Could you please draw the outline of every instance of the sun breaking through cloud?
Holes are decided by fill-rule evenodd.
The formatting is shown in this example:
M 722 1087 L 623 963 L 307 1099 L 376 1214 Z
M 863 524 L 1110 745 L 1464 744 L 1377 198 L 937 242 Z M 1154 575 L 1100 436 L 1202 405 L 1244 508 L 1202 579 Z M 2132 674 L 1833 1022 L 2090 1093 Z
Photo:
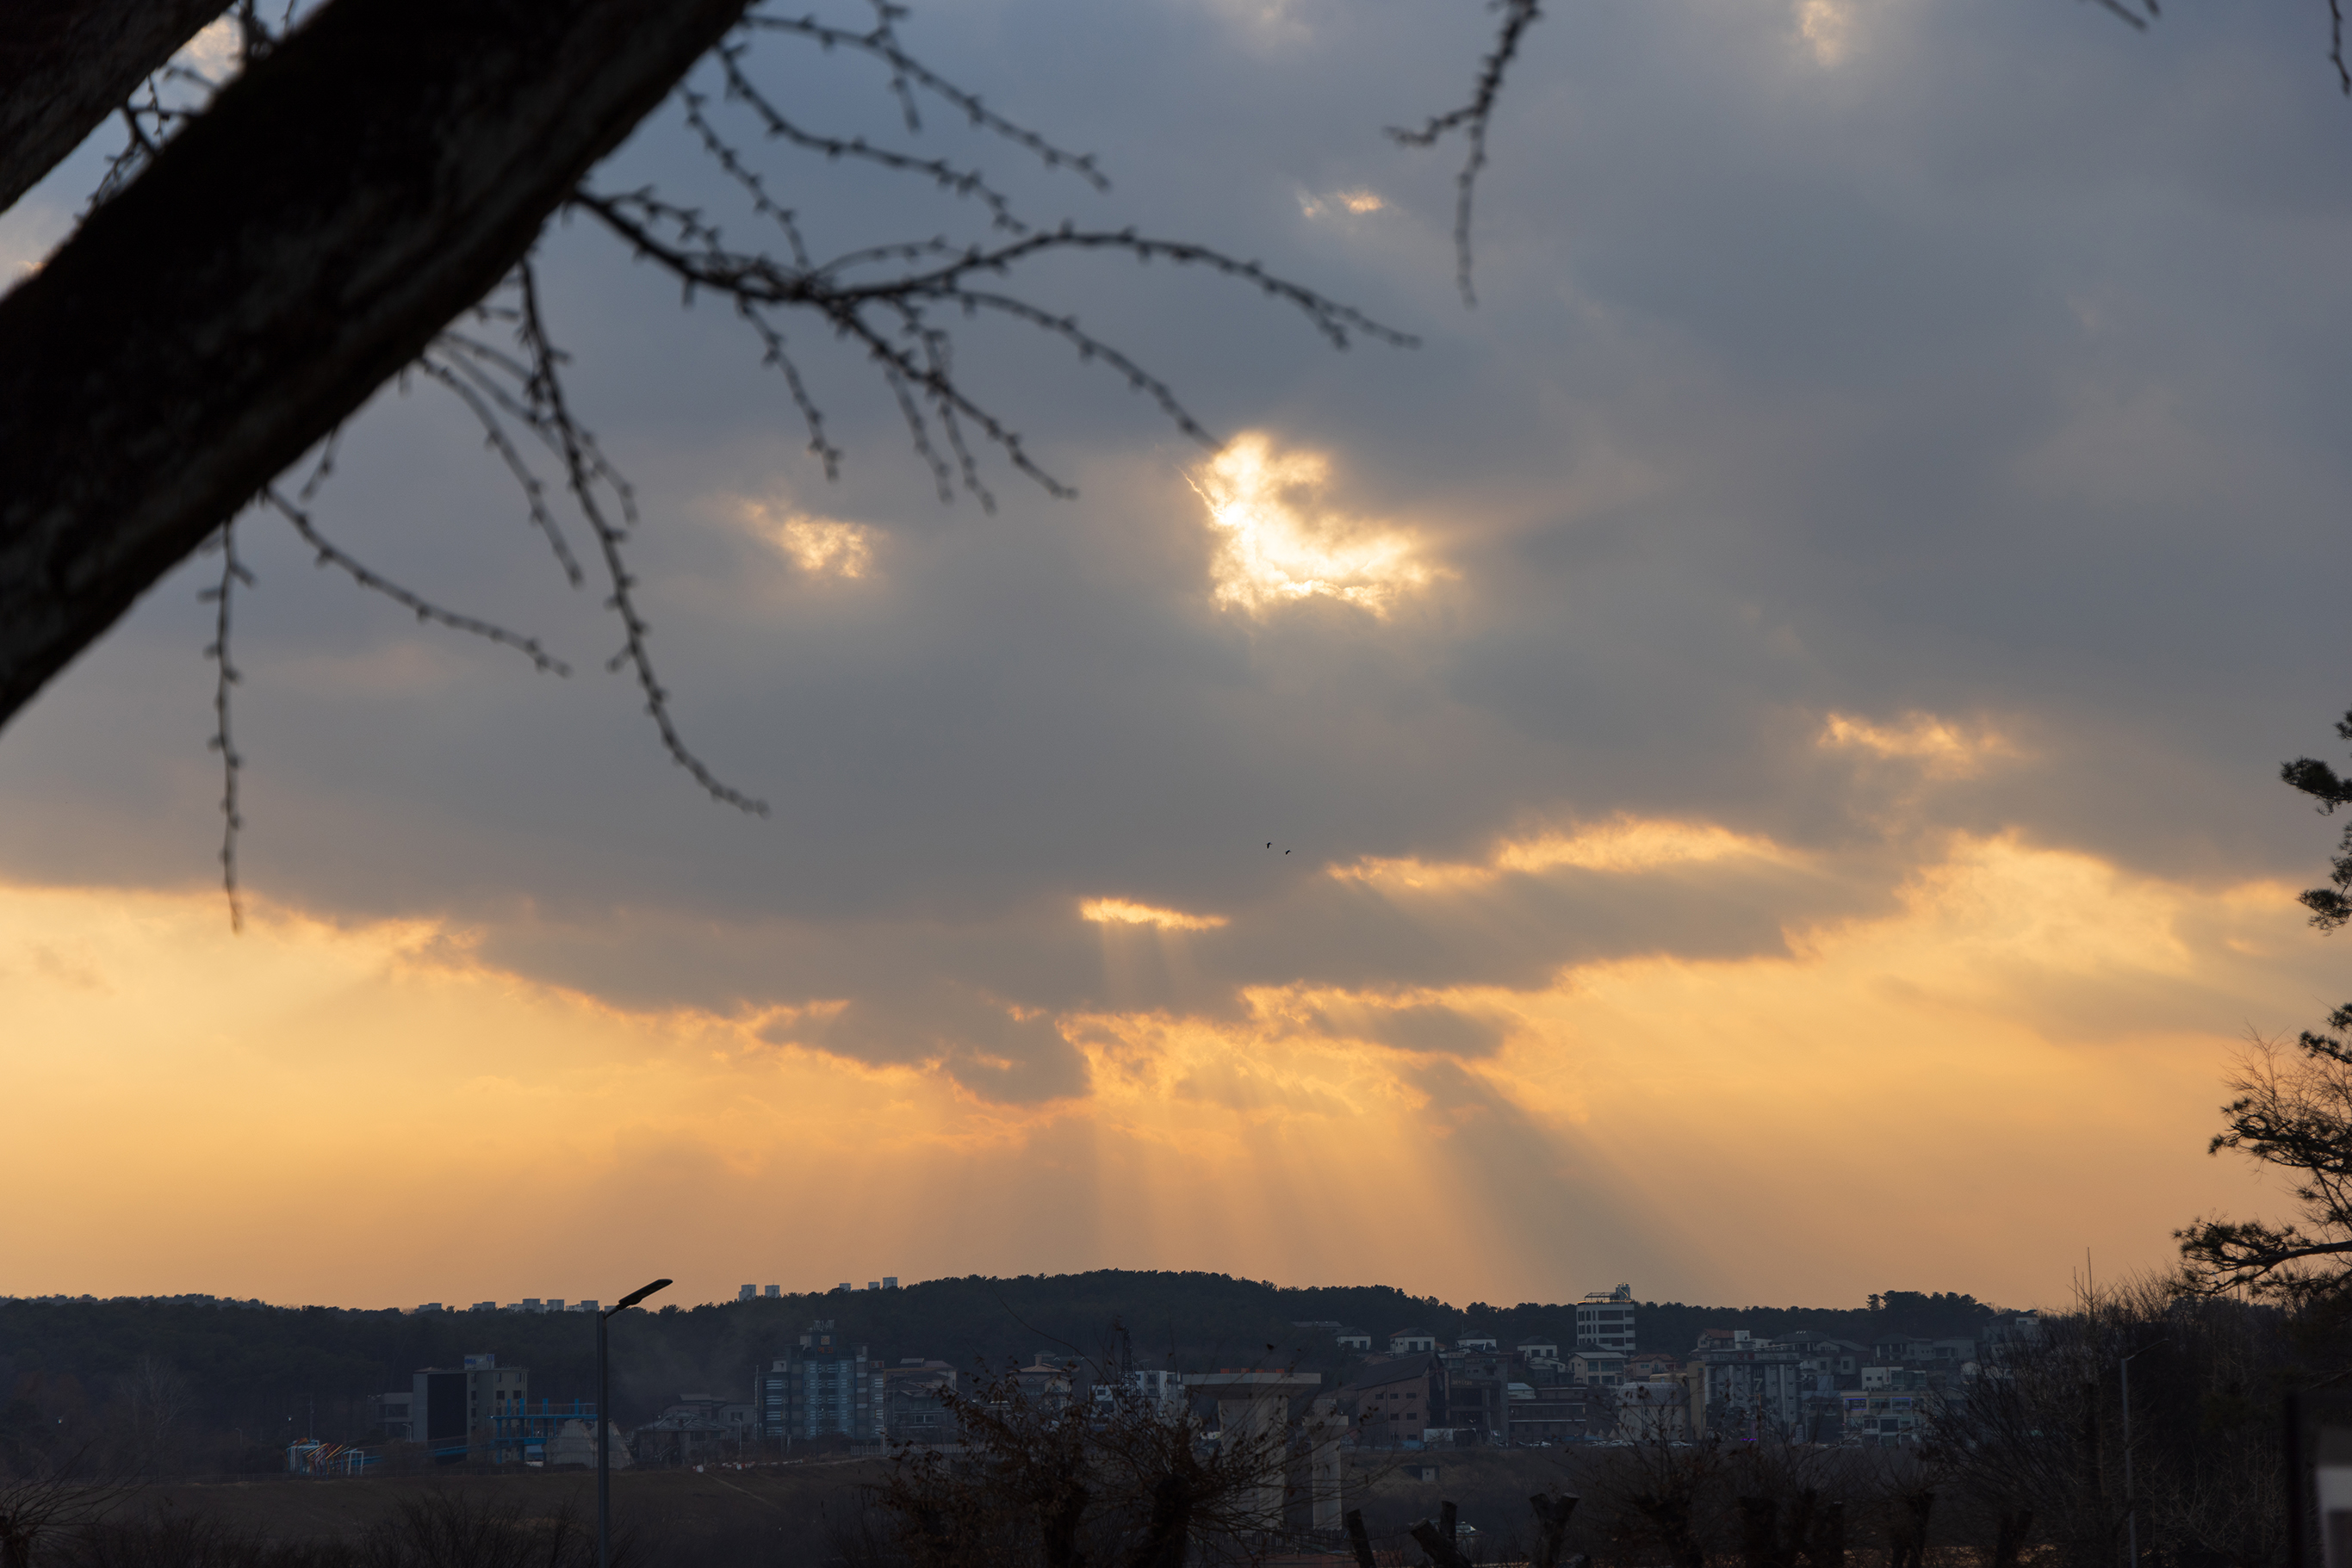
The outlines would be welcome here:
M 1423 559 L 1420 542 L 1406 529 L 1321 509 L 1318 500 L 1331 476 L 1331 461 L 1326 454 L 1302 450 L 1279 453 L 1264 432 L 1241 434 L 1190 482 L 1206 505 L 1223 544 L 1213 570 L 1217 602 L 1261 615 L 1277 604 L 1317 597 L 1333 598 L 1385 616 L 1402 595 L 1428 586 L 1440 573 Z
M 805 574 L 814 578 L 857 579 L 866 576 L 872 565 L 872 531 L 861 525 L 795 511 L 780 514 L 761 502 L 745 501 L 741 507 L 746 521 Z

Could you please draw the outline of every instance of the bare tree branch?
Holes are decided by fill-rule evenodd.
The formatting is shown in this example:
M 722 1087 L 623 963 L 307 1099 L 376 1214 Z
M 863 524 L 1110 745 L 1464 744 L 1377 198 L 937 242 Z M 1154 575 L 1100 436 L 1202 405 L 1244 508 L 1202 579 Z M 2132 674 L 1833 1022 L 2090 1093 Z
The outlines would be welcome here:
M 223 817 L 223 839 L 219 857 L 233 930 L 242 931 L 242 910 L 236 873 L 237 840 L 243 824 L 239 808 L 239 787 L 242 760 L 233 739 L 231 691 L 242 679 L 232 660 L 233 596 L 237 585 L 253 586 L 256 579 L 242 566 L 236 549 L 235 520 L 224 525 L 216 536 L 216 546 L 222 557 L 222 570 L 216 585 L 202 592 L 200 599 L 215 606 L 215 640 L 204 650 L 206 657 L 215 663 L 215 732 L 208 744 L 221 757 L 224 783 L 220 806 Z
M 264 488 L 262 500 L 281 516 L 316 553 L 316 564 L 341 569 L 362 588 L 383 596 L 413 612 L 418 621 L 440 624 L 520 651 L 542 671 L 568 676 L 571 668 L 562 660 L 547 653 L 538 639 L 517 633 L 495 623 L 446 610 L 373 570 L 324 537 L 310 516 L 272 486 Z
M 645 695 L 649 713 L 668 752 L 713 798 L 756 816 L 768 815 L 766 801 L 743 794 L 719 779 L 683 740 L 668 707 L 668 695 L 656 675 L 646 643 L 648 629 L 632 596 L 635 584 L 623 553 L 626 529 L 636 522 L 633 492 L 606 463 L 593 438 L 572 416 L 558 373 L 561 357 L 547 334 L 540 308 L 534 274 L 527 260 L 518 269 L 522 302 L 520 329 L 535 370 L 530 398 L 560 444 L 569 490 L 597 540 L 611 590 L 605 604 L 623 623 L 624 647 L 608 663 L 609 669 L 632 668 Z M 600 486 L 611 493 L 622 509 L 621 522 L 613 522 L 598 497 Z
M 225 9 L 224 0 L 16 0 L 0 10 L 0 210 L 5 210 L 131 98 L 143 80 L 163 68 L 173 54 Z
M 1430 118 L 1418 131 L 1391 127 L 1387 133 L 1402 145 L 1428 147 L 1457 131 L 1464 135 L 1469 151 L 1456 179 L 1456 211 L 1454 235 L 1457 259 L 1457 285 L 1466 306 L 1476 303 L 1472 280 L 1472 218 L 1476 183 L 1487 161 L 1486 138 L 1506 74 L 1518 53 L 1526 30 L 1540 18 L 1539 0 L 1492 0 L 1503 16 L 1493 48 L 1483 60 L 1469 99 L 1458 108 Z
M 222 91 L 206 112 L 175 136 L 131 186 L 96 212 L 41 272 L 0 300 L 0 721 L 5 721 L 161 575 L 352 412 L 520 261 L 549 214 L 740 15 L 743 0 L 336 0 Z

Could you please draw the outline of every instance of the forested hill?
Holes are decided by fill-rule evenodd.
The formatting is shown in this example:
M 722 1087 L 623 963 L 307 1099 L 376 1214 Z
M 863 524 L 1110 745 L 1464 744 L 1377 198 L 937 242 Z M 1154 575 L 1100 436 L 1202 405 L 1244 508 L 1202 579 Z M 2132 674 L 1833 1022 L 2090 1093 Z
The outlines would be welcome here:
M 888 1291 L 837 1291 L 626 1313 L 613 1322 L 616 1416 L 642 1420 L 683 1391 L 740 1395 L 756 1365 L 789 1348 L 812 1319 L 832 1319 L 844 1341 L 884 1358 L 936 1357 L 963 1367 L 1051 1354 L 1108 1358 L 1118 1351 L 1114 1325 L 1123 1325 L 1136 1362 L 1186 1369 L 1273 1364 L 1336 1372 L 1342 1362 L 1330 1331 L 1295 1325 L 1334 1321 L 1380 1335 L 1415 1326 L 1446 1340 L 1482 1331 L 1507 1343 L 1539 1337 L 1573 1344 L 1573 1304 L 1454 1305 L 1386 1287 L 1287 1289 L 1219 1274 L 1107 1270 L 1073 1275 L 942 1279 Z M 406 1386 L 412 1371 L 485 1351 L 530 1370 L 532 1396 L 565 1400 L 592 1395 L 593 1322 L 588 1315 L 365 1311 L 183 1301 L 0 1299 L 0 1389 L 9 1395 L 5 1425 L 94 1418 L 140 1375 L 163 1371 L 184 1385 L 190 1416 L 205 1426 L 282 1436 L 316 1419 L 320 1436 L 358 1437 L 365 1396 Z M 1641 1303 L 1637 1322 L 1643 1348 L 1687 1351 L 1702 1327 L 1746 1328 L 1762 1336 L 1803 1328 L 1864 1342 L 1884 1332 L 1937 1335 L 1969 1333 L 1991 1311 L 1968 1296 L 1893 1292 L 1861 1309 L 1813 1309 Z

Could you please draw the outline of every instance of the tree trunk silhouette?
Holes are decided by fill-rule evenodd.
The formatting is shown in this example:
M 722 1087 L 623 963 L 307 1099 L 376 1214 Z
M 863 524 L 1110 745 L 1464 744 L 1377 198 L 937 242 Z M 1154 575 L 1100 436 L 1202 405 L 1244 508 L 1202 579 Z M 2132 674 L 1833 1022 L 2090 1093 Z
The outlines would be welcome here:
M 1921 1491 L 1899 1499 L 1901 1510 L 1889 1531 L 1890 1568 L 1923 1568 L 1928 1524 L 1935 1499 L 1933 1491 Z
M 1348 1510 L 1343 1517 L 1343 1523 L 1359 1568 L 1376 1568 L 1376 1563 L 1360 1509 Z
M 1529 1568 L 1555 1568 L 1565 1541 L 1567 1528 L 1580 1500 L 1573 1495 L 1556 1498 L 1549 1494 L 1539 1493 L 1529 1497 L 1529 1504 L 1538 1522 L 1538 1534 Z
M 259 488 L 350 414 L 524 256 L 548 216 L 741 15 L 747 0 L 335 0 L 222 92 L 121 194 L 101 207 L 45 268 L 0 300 L 0 724 Z
M 1045 1568 L 1077 1568 L 1082 1560 L 1077 1542 L 1078 1531 L 1090 1496 L 1085 1487 L 1073 1485 L 1063 1491 L 1043 1521 L 1043 1558 Z
M 1161 1478 L 1153 1487 L 1152 1504 L 1146 1535 L 1130 1560 L 1133 1568 L 1183 1568 L 1188 1548 L 1193 1490 L 1186 1477 L 1173 1472 Z
M 1999 1516 L 1997 1541 L 1991 1559 L 1991 1568 L 2017 1568 L 2024 1547 L 2028 1542 L 2034 1515 L 2031 1509 L 2020 1509 L 2013 1513 L 2004 1511 Z
M 1441 1504 L 1440 1521 L 1434 1524 L 1426 1520 L 1413 1523 L 1409 1532 L 1436 1568 L 1471 1568 L 1460 1552 L 1455 1536 L 1457 1511 L 1454 1502 L 1445 1501 Z
M 1673 1568 L 1706 1568 L 1706 1553 L 1690 1524 L 1691 1500 L 1687 1495 L 1668 1495 L 1659 1496 L 1638 1495 L 1630 1500 L 1637 1511 L 1646 1519 L 1666 1547 Z
M 1780 1568 L 1781 1560 L 1777 1526 L 1778 1502 L 1770 1497 L 1742 1497 L 1736 1499 L 1740 1519 L 1743 1568 Z
M 1832 1500 L 1820 1506 L 1819 1521 L 1809 1531 L 1802 1552 L 1810 1568 L 1846 1568 L 1846 1522 L 1843 1501 Z

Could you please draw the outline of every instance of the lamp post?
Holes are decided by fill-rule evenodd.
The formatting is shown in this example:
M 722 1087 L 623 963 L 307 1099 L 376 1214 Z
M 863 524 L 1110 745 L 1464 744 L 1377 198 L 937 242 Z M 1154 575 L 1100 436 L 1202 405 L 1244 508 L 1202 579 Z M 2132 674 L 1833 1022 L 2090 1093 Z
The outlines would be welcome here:
M 609 1472 L 609 1416 L 606 1321 L 614 1313 L 630 1307 L 673 1282 L 665 1277 L 645 1285 L 598 1313 L 596 1327 L 597 1383 L 596 1417 L 597 1541 L 599 1568 L 610 1568 Z
M 2129 1393 L 2129 1364 L 2137 1355 L 2169 1343 L 2161 1340 L 2142 1346 L 2119 1359 L 2121 1384 L 2125 1500 L 2126 1511 L 2127 1558 L 2126 1568 L 2138 1568 L 2139 1561 L 2137 1546 L 2137 1516 L 2133 1480 L 2131 1426 L 2131 1407 Z

